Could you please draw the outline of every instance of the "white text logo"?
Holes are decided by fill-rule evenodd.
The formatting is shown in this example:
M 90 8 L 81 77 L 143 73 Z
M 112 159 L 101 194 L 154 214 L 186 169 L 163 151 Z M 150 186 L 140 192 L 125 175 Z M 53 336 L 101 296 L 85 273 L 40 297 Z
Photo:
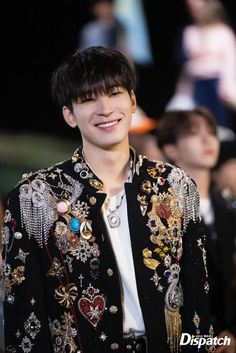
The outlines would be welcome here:
M 188 333 L 182 333 L 180 341 L 180 345 L 187 345 L 196 346 L 199 348 L 202 346 L 206 345 L 209 346 L 213 346 L 230 345 L 231 339 L 227 336 L 219 338 L 217 337 L 213 337 L 215 338 L 205 335 L 196 335 L 198 336 L 191 335 Z

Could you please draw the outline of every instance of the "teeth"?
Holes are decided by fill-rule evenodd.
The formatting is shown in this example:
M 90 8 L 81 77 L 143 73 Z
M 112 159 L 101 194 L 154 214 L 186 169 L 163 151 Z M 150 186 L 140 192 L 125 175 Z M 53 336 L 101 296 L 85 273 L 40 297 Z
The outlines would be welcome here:
M 117 119 L 116 121 L 114 121 L 103 123 L 97 125 L 97 127 L 108 127 L 113 126 L 117 123 Z

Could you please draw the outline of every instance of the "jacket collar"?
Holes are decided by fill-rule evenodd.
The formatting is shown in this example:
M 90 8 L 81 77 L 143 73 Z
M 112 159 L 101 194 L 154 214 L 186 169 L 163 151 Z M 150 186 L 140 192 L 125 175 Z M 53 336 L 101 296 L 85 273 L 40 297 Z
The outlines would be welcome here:
M 75 172 L 79 174 L 80 178 L 84 180 L 87 185 L 88 189 L 91 189 L 97 193 L 104 193 L 103 188 L 103 183 L 101 179 L 96 175 L 87 162 L 84 157 L 83 150 L 82 146 L 79 146 L 74 152 L 71 159 L 72 165 Z M 130 146 L 130 156 L 131 176 L 130 176 L 132 183 L 136 180 L 140 173 L 139 169 L 140 169 L 143 161 L 141 156 L 137 158 L 135 149 Z

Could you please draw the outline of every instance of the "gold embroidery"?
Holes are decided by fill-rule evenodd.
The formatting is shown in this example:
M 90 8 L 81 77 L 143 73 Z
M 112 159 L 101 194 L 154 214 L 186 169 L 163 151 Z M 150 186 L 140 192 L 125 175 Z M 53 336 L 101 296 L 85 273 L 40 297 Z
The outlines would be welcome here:
M 95 179 L 89 179 L 89 182 L 92 187 L 99 191 L 102 191 L 103 190 L 103 186 L 102 182 L 99 181 Z
M 143 191 L 149 194 L 151 192 L 152 188 L 151 182 L 149 181 L 144 181 L 142 184 L 141 188 L 142 190 Z
M 167 342 L 169 343 L 170 347 L 172 353 L 176 353 L 179 352 L 179 342 L 182 330 L 182 325 L 181 316 L 178 309 L 173 311 L 170 310 L 165 307 L 165 317 L 167 332 Z
M 146 267 L 152 270 L 156 270 L 156 269 L 160 263 L 160 262 L 155 259 L 151 258 L 152 254 L 152 250 L 151 252 L 148 248 L 145 248 L 143 251 L 143 257 L 144 257 L 143 261 Z
M 66 307 L 67 308 L 71 307 L 73 304 L 75 300 L 78 295 L 78 291 L 77 288 L 73 282 L 72 284 L 68 284 L 65 286 L 60 285 L 55 291 L 54 297 L 61 305 Z

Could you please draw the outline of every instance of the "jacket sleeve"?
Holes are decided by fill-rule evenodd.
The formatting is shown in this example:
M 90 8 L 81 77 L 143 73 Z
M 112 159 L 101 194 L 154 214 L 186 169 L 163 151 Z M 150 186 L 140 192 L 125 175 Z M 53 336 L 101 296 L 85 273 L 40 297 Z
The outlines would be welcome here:
M 53 351 L 50 336 L 49 324 L 47 314 L 47 310 L 45 302 L 45 292 L 41 267 L 40 260 L 42 250 L 37 244 L 34 238 L 29 235 L 21 223 L 21 214 L 18 187 L 10 195 L 6 212 L 3 230 L 3 267 L 2 271 L 3 281 L 4 319 L 4 328 L 6 352 L 23 352 L 32 353 L 41 352 L 48 353 Z
M 183 324 L 182 331 L 182 339 L 187 343 L 187 337 L 195 338 L 199 336 L 203 338 L 213 338 L 213 329 L 211 325 L 210 318 L 209 299 L 208 294 L 209 290 L 208 277 L 206 263 L 206 252 L 204 245 L 205 237 L 199 214 L 199 198 L 197 190 L 194 183 L 191 181 L 192 196 L 186 198 L 187 202 L 185 205 L 185 216 L 187 220 L 183 230 L 183 254 L 181 260 L 181 281 L 183 289 L 183 293 L 182 320 Z M 194 342 L 181 346 L 183 352 L 205 352 L 211 347 L 203 344 L 200 348 L 192 344 Z

